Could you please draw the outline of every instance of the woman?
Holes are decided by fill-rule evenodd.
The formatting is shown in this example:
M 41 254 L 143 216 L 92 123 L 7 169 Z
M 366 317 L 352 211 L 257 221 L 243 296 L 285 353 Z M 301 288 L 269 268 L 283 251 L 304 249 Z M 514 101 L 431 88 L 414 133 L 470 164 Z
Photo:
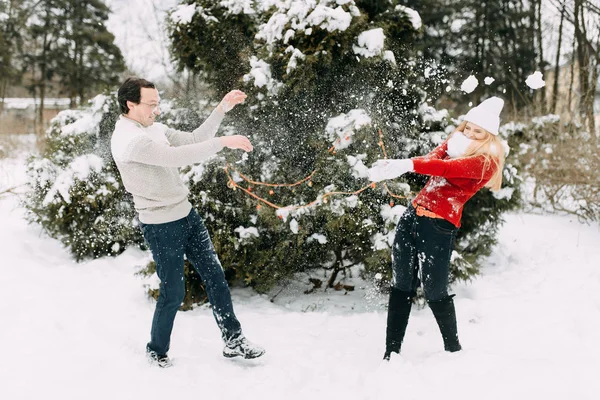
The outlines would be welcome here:
M 392 351 L 399 354 L 406 329 L 412 304 L 418 285 L 422 283 L 425 297 L 435 317 L 442 335 L 445 351 L 454 352 L 462 350 L 458 337 L 453 295 L 448 295 L 449 269 L 456 234 L 459 227 L 464 204 L 479 190 L 485 186 L 493 190 L 500 190 L 505 153 L 503 145 L 498 136 L 499 116 L 503 106 L 503 100 L 494 96 L 469 111 L 462 122 L 448 139 L 426 156 L 399 160 L 379 160 L 368 171 L 372 182 L 395 178 L 407 172 L 413 172 L 432 176 L 402 216 L 397 226 L 392 253 L 393 277 L 388 309 L 385 360 L 389 360 Z

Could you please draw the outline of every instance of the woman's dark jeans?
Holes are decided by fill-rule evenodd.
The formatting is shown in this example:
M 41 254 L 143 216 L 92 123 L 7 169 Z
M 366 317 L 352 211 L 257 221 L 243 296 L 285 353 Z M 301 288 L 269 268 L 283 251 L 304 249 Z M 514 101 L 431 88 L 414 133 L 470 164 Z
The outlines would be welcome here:
M 393 273 L 392 286 L 400 291 L 415 293 L 420 282 L 422 284 L 426 299 L 432 301 L 440 300 L 448 296 L 449 268 L 451 256 L 454 246 L 454 241 L 458 228 L 446 220 L 421 216 L 417 216 L 415 209 L 411 204 L 402 216 L 397 226 L 392 252 L 392 263 Z
M 203 280 L 209 300 L 212 306 L 214 316 L 225 340 L 235 336 L 241 332 L 241 326 L 234 313 L 230 292 L 219 260 L 204 223 L 196 210 L 192 209 L 188 216 L 176 221 L 160 224 L 141 224 L 141 228 L 152 253 L 156 266 L 157 275 L 160 279 L 160 292 L 153 319 L 151 331 L 151 340 L 147 347 L 160 355 L 166 354 L 169 350 L 171 334 L 176 313 L 180 307 L 185 295 L 184 260 L 185 254 Z

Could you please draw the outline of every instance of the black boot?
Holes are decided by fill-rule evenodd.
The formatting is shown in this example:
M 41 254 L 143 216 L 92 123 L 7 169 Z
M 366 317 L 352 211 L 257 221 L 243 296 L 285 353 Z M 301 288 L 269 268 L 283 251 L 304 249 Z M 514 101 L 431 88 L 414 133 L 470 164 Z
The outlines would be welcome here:
M 434 315 L 443 338 L 445 350 L 451 352 L 461 351 L 461 346 L 458 339 L 456 316 L 453 300 L 454 295 L 450 295 L 440 300 L 432 301 L 428 301 L 429 306 Z
M 400 353 L 401 346 L 404 338 L 410 314 L 414 293 L 402 291 L 394 288 L 391 289 L 388 310 L 386 336 L 386 350 L 384 356 L 384 360 L 389 360 L 392 352 Z

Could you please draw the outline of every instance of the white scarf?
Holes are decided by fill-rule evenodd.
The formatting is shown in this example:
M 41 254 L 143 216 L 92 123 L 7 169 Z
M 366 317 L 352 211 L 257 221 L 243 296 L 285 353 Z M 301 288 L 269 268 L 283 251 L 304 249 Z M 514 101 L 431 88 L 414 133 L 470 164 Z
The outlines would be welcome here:
M 470 145 L 474 142 L 468 138 L 461 132 L 455 132 L 452 136 L 447 143 L 447 149 L 446 153 L 452 158 L 460 157 L 465 154 Z

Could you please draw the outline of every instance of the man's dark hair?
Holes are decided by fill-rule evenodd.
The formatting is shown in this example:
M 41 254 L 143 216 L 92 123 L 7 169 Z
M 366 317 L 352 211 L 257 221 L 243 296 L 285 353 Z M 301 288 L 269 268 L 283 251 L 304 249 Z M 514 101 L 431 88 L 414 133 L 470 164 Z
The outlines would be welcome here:
M 155 88 L 154 83 L 141 78 L 134 77 L 130 77 L 122 84 L 118 90 L 118 100 L 121 112 L 121 113 L 126 114 L 130 111 L 127 105 L 127 100 L 135 103 L 139 103 L 141 99 L 141 88 Z

